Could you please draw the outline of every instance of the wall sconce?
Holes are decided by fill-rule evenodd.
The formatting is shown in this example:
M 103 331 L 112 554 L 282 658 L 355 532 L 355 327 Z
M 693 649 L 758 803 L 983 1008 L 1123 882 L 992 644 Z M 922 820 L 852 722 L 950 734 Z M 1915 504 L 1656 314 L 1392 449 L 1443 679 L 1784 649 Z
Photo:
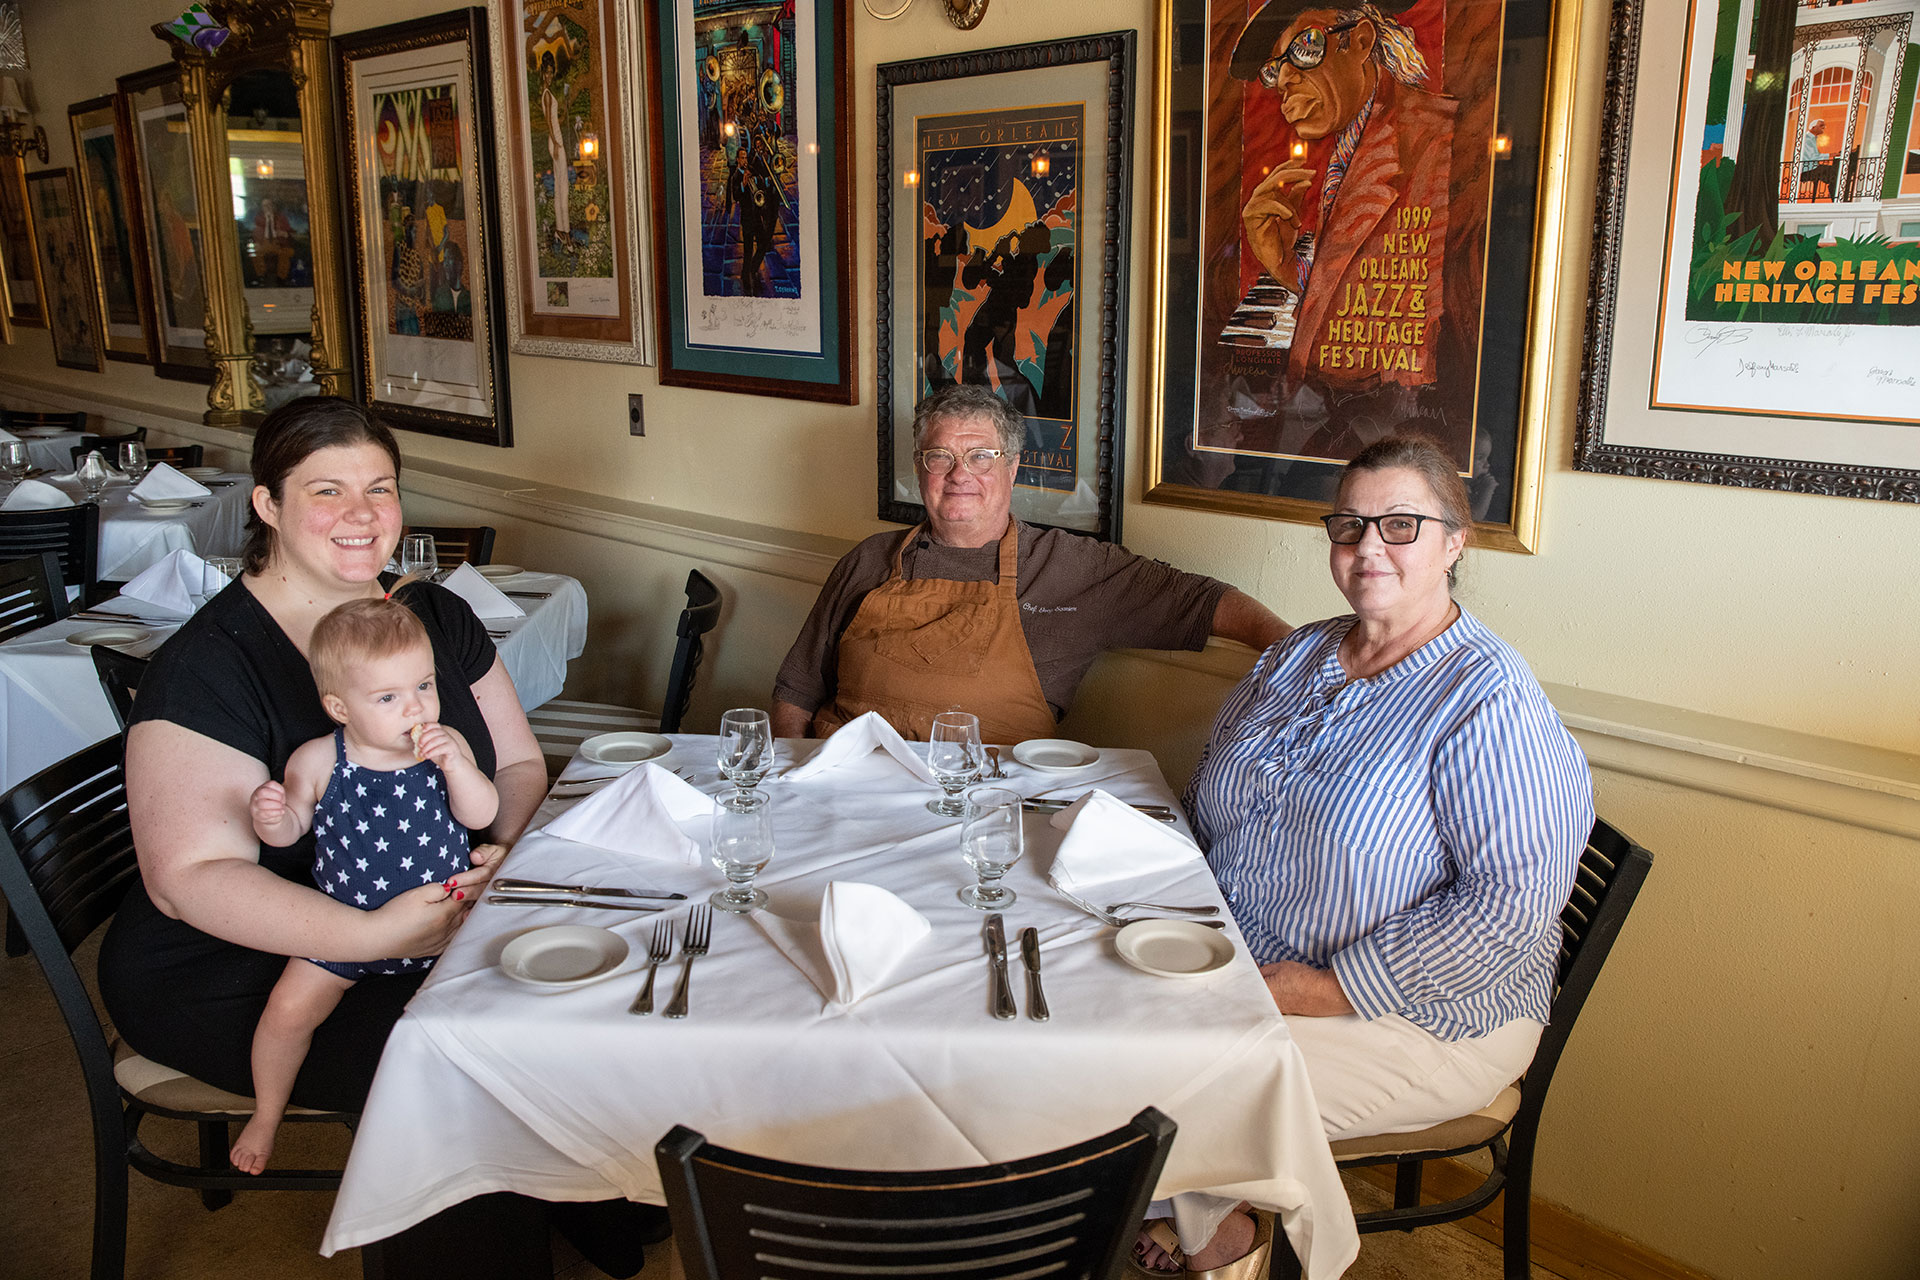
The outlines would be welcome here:
M 29 109 L 26 104 L 22 85 L 16 76 L 0 76 L 0 151 L 22 157 L 30 153 L 35 154 L 43 165 L 48 163 L 50 155 L 47 135 L 43 126 L 31 125 Z
M 257 177 L 264 179 L 271 178 L 275 171 L 273 160 L 263 158 L 256 163 L 255 170 Z
M 1290 152 L 1291 158 L 1297 160 L 1305 157 L 1307 149 L 1305 142 L 1296 141 L 1291 145 Z
M 979 25 L 988 6 L 989 0 L 940 0 L 943 13 L 951 25 L 962 30 L 970 30 Z M 883 13 L 874 9 L 870 0 L 861 0 L 870 16 L 883 21 L 889 21 L 903 16 L 912 5 L 913 0 L 903 0 L 899 7 L 890 12 Z
M 1036 177 L 1044 177 L 1050 173 L 1050 160 L 1043 151 L 1033 156 L 1031 162 L 1031 172 Z
M 578 137 L 577 148 L 578 159 L 584 164 L 591 164 L 597 161 L 599 153 L 599 140 L 597 134 L 592 131 L 585 131 Z
M 737 127 L 734 121 L 730 120 L 724 122 L 722 127 L 724 135 L 729 138 L 735 137 L 737 132 Z
M 917 170 L 909 169 L 903 175 L 902 181 L 904 186 L 909 187 L 917 187 L 920 183 L 920 175 Z
M 1492 139 L 1491 148 L 1493 154 L 1498 158 L 1504 158 L 1511 154 L 1511 140 L 1509 136 L 1504 134 L 1499 134 Z

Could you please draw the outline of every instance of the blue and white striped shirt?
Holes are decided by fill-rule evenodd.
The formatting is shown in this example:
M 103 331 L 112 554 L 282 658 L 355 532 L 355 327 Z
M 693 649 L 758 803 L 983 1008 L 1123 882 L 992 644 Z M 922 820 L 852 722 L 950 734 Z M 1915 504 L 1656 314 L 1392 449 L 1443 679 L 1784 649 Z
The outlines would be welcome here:
M 1558 923 L 1594 818 L 1590 773 L 1583 755 L 1519 655 L 1465 610 L 1447 630 L 1378 676 L 1348 682 L 1337 648 L 1356 620 L 1350 615 L 1308 625 L 1266 651 L 1224 704 L 1185 798 L 1197 835 L 1257 963 L 1291 960 L 1333 970 L 1357 1011 L 1368 1020 L 1397 1012 L 1446 1041 L 1482 1035 L 1519 1016 L 1547 1021 L 1559 938 Z

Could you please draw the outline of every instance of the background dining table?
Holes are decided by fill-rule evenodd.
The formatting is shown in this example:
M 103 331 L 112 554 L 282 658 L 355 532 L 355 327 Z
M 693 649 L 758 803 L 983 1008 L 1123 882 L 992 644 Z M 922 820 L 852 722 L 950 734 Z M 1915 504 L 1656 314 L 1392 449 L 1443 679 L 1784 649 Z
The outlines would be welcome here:
M 1025 816 L 1026 856 L 1005 879 L 1019 897 L 1004 915 L 1009 939 L 1029 925 L 1039 932 L 1050 1021 L 992 1017 L 981 914 L 955 897 L 973 876 L 959 855 L 959 823 L 924 808 L 934 790 L 879 753 L 801 781 L 779 777 L 817 744 L 783 740 L 769 781 L 778 851 L 758 879 L 771 904 L 755 916 L 714 914 L 711 952 L 697 962 L 685 1019 L 628 1014 L 645 972 L 653 914 L 481 902 L 470 915 L 389 1037 L 322 1245 L 323 1254 L 380 1240 L 470 1197 L 505 1190 L 553 1200 L 664 1200 L 653 1146 L 677 1122 L 719 1144 L 765 1156 L 839 1167 L 902 1169 L 974 1166 L 1042 1153 L 1112 1129 L 1149 1104 L 1179 1125 L 1158 1190 L 1184 1222 L 1208 1196 L 1276 1208 L 1309 1278 L 1337 1277 L 1359 1250 L 1352 1211 L 1325 1140 L 1302 1059 L 1235 927 L 1232 960 L 1214 973 L 1176 980 L 1123 964 L 1111 929 L 1065 900 L 1046 881 L 1061 835 L 1041 813 Z M 831 881 L 879 884 L 923 914 L 932 929 L 878 989 L 849 1005 L 836 1004 L 769 933 L 805 934 Z M 540 830 L 574 801 L 549 798 L 499 874 L 562 883 L 676 890 L 690 895 L 666 916 L 682 933 L 688 911 L 724 882 L 705 864 L 608 851 Z M 601 925 L 626 945 L 612 973 L 567 990 L 512 981 L 499 966 L 504 946 L 544 925 Z M 1026 795 L 1076 795 L 1096 785 L 1125 801 L 1176 804 L 1152 755 L 1139 750 L 1103 750 L 1091 765 L 1063 774 L 1007 762 L 1008 786 Z M 1102 887 L 1102 901 L 1138 898 L 1222 907 L 1219 891 L 1197 851 L 1174 867 Z M 673 735 L 671 752 L 657 761 L 711 795 L 722 791 L 713 736 Z M 658 973 L 659 1008 L 686 961 L 676 955 Z M 576 756 L 563 779 L 615 773 Z M 679 829 L 706 851 L 706 820 L 695 816 Z M 1011 974 L 1023 1013 L 1030 1012 L 1014 944 Z
M 72 471 L 71 449 L 81 443 L 83 433 L 69 430 L 46 428 L 22 427 L 7 432 L 26 444 L 29 466 L 36 470 L 59 472 Z
M 124 479 L 111 481 L 97 500 L 100 508 L 97 577 L 103 581 L 127 581 L 174 550 L 187 549 L 204 557 L 237 556 L 243 545 L 252 482 L 246 473 L 224 473 L 199 481 L 210 488 L 212 495 L 184 506 L 152 510 L 132 496 L 133 485 Z M 77 504 L 87 500 L 70 462 L 55 474 L 36 477 L 71 497 Z
M 40 770 L 120 730 L 113 710 L 100 684 L 87 647 L 68 642 L 75 634 L 119 624 L 71 617 L 0 643 L 0 791 L 8 790 Z M 583 652 L 587 622 L 587 597 L 581 582 L 565 575 L 528 572 L 498 584 L 511 590 L 544 593 L 544 598 L 517 598 L 528 615 L 522 619 L 485 621 L 525 709 L 530 710 L 560 693 L 568 661 Z M 129 621 L 148 634 L 120 647 L 136 656 L 151 656 L 185 619 L 161 617 L 164 612 L 144 602 L 116 596 L 98 607 L 156 621 Z

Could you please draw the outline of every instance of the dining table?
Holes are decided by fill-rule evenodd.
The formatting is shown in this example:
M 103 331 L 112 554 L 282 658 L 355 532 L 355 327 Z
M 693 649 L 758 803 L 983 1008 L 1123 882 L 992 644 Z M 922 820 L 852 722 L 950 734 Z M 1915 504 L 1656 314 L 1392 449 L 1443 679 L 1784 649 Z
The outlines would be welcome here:
M 685 973 L 690 984 L 685 1017 L 631 1014 L 658 921 L 684 943 L 689 918 L 725 880 L 706 863 L 711 802 L 701 798 L 680 822 L 610 850 L 548 830 L 583 795 L 684 783 L 709 797 L 728 793 L 713 735 L 638 735 L 624 754 L 584 743 L 392 1031 L 361 1119 L 320 1251 L 371 1245 L 472 1197 L 503 1190 L 556 1201 L 613 1199 L 665 1203 L 654 1146 L 677 1123 L 720 1145 L 771 1158 L 834 1167 L 899 1170 L 977 1166 L 1040 1154 L 1107 1132 L 1151 1104 L 1179 1127 L 1156 1192 L 1189 1237 L 1238 1200 L 1275 1211 L 1309 1278 L 1337 1277 L 1358 1253 L 1356 1223 L 1324 1135 L 1304 1063 L 1196 846 L 1169 863 L 1098 887 L 1101 904 L 1137 899 L 1215 909 L 1225 926 L 1207 971 L 1177 976 L 1129 962 L 1122 933 L 1067 899 L 1049 880 L 1064 835 L 1048 811 L 1023 814 L 1024 855 L 1003 880 L 1017 897 L 1003 912 L 1018 1017 L 996 1017 L 982 915 L 957 896 L 975 877 L 961 856 L 961 821 L 928 812 L 937 790 L 879 751 L 804 778 L 789 777 L 821 744 L 780 739 L 763 790 L 771 806 L 776 852 L 756 880 L 769 902 L 749 915 L 712 912 L 710 949 L 695 962 L 678 953 L 658 967 L 658 1010 Z M 822 901 L 855 902 L 848 885 L 883 888 L 929 926 L 873 988 L 846 1003 L 818 954 Z M 1041 801 L 1099 790 L 1126 803 L 1166 806 L 1174 840 L 1192 844 L 1177 802 L 1150 752 L 1106 748 L 1067 770 L 1003 760 L 1004 786 Z M 594 940 L 600 965 L 569 985 L 539 983 L 515 958 L 560 936 L 553 927 Z M 683 899 L 586 898 L 616 906 L 497 902 L 505 878 L 686 895 Z M 1049 1016 L 1038 1020 L 1015 935 L 1034 929 Z M 630 767 L 673 774 L 612 781 Z
M 38 471 L 60 472 L 73 470 L 71 451 L 82 442 L 83 432 L 51 427 L 16 427 L 4 433 L 19 439 L 26 445 L 29 467 Z
M 8 790 L 33 774 L 114 733 L 121 728 L 94 668 L 84 636 L 106 632 L 123 633 L 108 641 L 133 656 L 150 657 L 177 629 L 186 616 L 118 595 L 80 616 L 73 616 L 0 642 L 0 791 Z M 555 697 L 563 686 L 568 661 L 584 651 L 588 609 L 585 587 L 576 579 L 557 573 L 526 571 L 495 581 L 524 612 L 525 617 L 482 620 L 527 711 Z
M 92 500 L 99 505 L 99 535 L 96 578 L 114 583 L 129 580 L 174 550 L 185 549 L 205 557 L 235 556 L 243 548 L 252 479 L 245 473 L 224 472 L 195 479 L 210 490 L 209 497 L 151 506 L 133 497 L 133 482 L 116 473 L 96 500 L 88 498 L 70 463 L 59 472 L 35 477 L 66 494 L 77 504 Z

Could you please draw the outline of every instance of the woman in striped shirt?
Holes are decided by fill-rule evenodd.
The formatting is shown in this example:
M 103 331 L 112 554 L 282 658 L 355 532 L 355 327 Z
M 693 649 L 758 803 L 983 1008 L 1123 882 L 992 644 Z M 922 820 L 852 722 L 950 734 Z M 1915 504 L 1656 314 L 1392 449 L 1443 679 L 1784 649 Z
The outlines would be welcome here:
M 1354 613 L 1303 627 L 1266 651 L 1224 705 L 1185 799 L 1202 847 L 1306 1063 L 1329 1140 L 1416 1130 L 1485 1106 L 1526 1069 L 1550 1009 L 1558 925 L 1594 817 L 1586 761 L 1520 656 L 1453 600 L 1450 589 L 1471 521 L 1465 489 L 1451 460 L 1425 436 L 1393 436 L 1368 447 L 1347 467 L 1328 525 L 1331 573 Z M 1185 1261 L 1191 1276 L 1261 1251 L 1269 1228 L 1222 1204 L 1208 1245 Z

